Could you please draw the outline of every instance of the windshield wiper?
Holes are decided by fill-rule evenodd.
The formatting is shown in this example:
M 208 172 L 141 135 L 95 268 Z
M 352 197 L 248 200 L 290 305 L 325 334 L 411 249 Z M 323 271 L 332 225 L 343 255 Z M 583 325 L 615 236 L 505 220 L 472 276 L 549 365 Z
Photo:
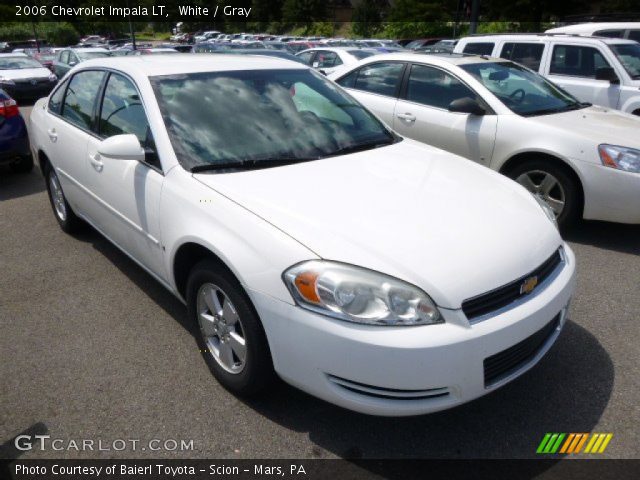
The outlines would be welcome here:
M 588 102 L 577 102 L 561 107 L 545 109 L 539 110 L 523 113 L 523 116 L 533 116 L 551 114 L 556 113 L 560 113 L 569 111 L 576 110 L 592 106 L 592 104 Z
M 390 145 L 399 140 L 392 138 L 388 138 L 390 139 L 358 143 L 345 146 L 334 151 L 321 157 L 324 158 L 340 155 L 349 154 Z
M 207 171 L 232 170 L 247 170 L 267 168 L 286 165 L 296 163 L 313 160 L 317 158 L 301 158 L 295 157 L 285 158 L 272 158 L 268 158 L 239 160 L 235 161 L 196 165 L 190 168 L 190 172 L 195 173 Z

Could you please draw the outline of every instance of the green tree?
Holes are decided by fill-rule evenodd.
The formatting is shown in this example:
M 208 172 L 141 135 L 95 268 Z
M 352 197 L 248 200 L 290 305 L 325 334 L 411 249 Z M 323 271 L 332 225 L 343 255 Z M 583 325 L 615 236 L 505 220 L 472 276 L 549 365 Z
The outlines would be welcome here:
M 371 37 L 381 30 L 382 26 L 381 22 L 384 14 L 389 5 L 387 0 L 361 0 L 354 9 L 352 19 L 352 33 L 357 36 L 364 37 Z
M 308 24 L 317 21 L 326 21 L 327 17 L 327 0 L 284 0 L 282 8 L 282 20 L 286 23 L 297 25 Z

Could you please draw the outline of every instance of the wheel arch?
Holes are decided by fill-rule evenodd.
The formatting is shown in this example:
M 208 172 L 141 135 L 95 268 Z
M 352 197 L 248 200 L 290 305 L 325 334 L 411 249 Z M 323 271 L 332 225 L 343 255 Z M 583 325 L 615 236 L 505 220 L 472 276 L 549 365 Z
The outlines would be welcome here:
M 43 176 L 45 175 L 45 169 L 47 164 L 50 164 L 50 161 L 48 157 L 45 152 L 41 149 L 40 148 L 37 152 L 37 159 L 38 165 Z
M 507 159 L 500 167 L 498 172 L 506 176 L 517 166 L 527 161 L 536 160 L 544 160 L 549 162 L 560 168 L 577 181 L 579 189 L 580 213 L 580 217 L 584 215 L 585 199 L 584 187 L 582 179 L 575 168 L 571 164 L 561 157 L 546 152 L 534 151 L 529 151 L 525 152 L 520 152 Z
M 219 256 L 210 248 L 194 241 L 187 241 L 179 246 L 176 251 L 171 264 L 172 268 L 172 277 L 177 291 L 183 299 L 186 299 L 186 288 L 190 272 L 197 263 L 206 258 L 211 260 L 223 270 L 230 274 L 241 284 L 240 278 L 232 270 L 223 259 Z

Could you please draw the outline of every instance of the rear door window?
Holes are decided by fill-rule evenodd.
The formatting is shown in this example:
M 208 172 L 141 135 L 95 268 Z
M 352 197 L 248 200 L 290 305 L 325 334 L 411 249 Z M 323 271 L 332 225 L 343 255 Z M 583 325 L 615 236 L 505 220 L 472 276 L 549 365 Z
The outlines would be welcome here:
M 444 71 L 430 66 L 420 65 L 412 65 L 407 85 L 406 100 L 428 106 L 444 109 L 448 109 L 450 103 L 456 100 L 467 97 L 475 100 L 477 96 L 473 91 L 454 76 Z
M 540 63 L 544 49 L 544 44 L 536 43 L 514 43 L 510 42 L 503 45 L 500 57 L 519 63 L 535 71 L 539 70 Z
M 396 95 L 397 89 L 404 70 L 405 64 L 400 62 L 380 62 L 363 67 L 357 71 L 357 75 L 354 79 L 353 88 L 368 92 L 391 97 Z
M 492 42 L 474 42 L 468 44 L 464 46 L 463 53 L 469 54 L 480 55 L 485 55 L 489 56 L 493 53 L 494 43 Z
M 104 77 L 104 72 L 100 71 L 83 71 L 74 75 L 67 88 L 62 110 L 62 117 L 71 123 L 79 127 L 87 130 L 91 130 L 94 124 L 94 110 L 99 91 Z
M 587 78 L 595 78 L 597 68 L 611 67 L 600 51 L 592 47 L 565 45 L 554 45 L 549 73 L 551 74 L 571 76 Z

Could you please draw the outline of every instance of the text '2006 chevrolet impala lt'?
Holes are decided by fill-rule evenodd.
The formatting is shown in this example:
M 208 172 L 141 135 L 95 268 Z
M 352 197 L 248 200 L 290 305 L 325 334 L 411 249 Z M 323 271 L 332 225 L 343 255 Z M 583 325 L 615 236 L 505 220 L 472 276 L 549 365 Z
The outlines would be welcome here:
M 263 56 L 155 56 L 90 60 L 73 69 L 47 99 L 39 100 L 32 113 L 32 147 L 45 176 L 54 214 L 62 229 L 70 233 L 85 221 L 97 229 L 186 304 L 191 319 L 199 325 L 199 340 L 209 367 L 222 386 L 241 396 L 263 391 L 277 375 L 298 388 L 342 407 L 376 415 L 416 415 L 449 408 L 491 392 L 533 367 L 555 342 L 565 322 L 575 283 L 575 257 L 558 232 L 552 210 L 517 183 L 455 155 L 397 136 L 338 86 L 301 64 Z

